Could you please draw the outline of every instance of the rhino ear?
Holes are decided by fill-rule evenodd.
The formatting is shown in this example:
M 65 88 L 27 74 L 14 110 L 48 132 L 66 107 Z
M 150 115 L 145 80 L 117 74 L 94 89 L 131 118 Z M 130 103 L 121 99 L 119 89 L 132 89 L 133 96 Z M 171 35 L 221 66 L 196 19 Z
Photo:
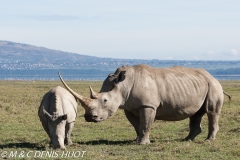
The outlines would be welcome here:
M 62 118 L 61 116 L 62 120 L 66 120 L 67 118 L 67 114 L 63 115 Z
M 122 71 L 118 74 L 110 74 L 109 73 L 108 78 L 110 82 L 112 81 L 117 84 L 117 83 L 121 82 L 125 79 L 125 75 L 126 71 Z
M 117 77 L 118 76 L 114 74 L 110 74 L 109 73 L 108 78 L 110 82 L 114 81 Z
M 126 71 L 121 71 L 115 81 L 115 83 L 117 83 L 122 82 L 125 78 L 126 76 L 125 75 Z

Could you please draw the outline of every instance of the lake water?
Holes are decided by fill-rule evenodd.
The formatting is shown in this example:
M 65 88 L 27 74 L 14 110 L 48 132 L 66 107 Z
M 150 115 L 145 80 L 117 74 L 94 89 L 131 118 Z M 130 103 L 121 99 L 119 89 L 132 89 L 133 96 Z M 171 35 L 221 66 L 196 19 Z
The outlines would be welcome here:
M 90 80 L 94 81 L 99 80 L 104 80 L 110 73 L 114 73 L 114 69 L 113 71 L 95 70 L 94 69 L 84 70 L 68 69 L 60 70 L 49 69 L 47 70 L 0 70 L 0 80 L 59 80 L 58 73 L 59 70 L 64 80 Z M 240 80 L 240 75 L 213 75 L 216 79 L 221 80 Z
M 58 71 L 60 71 L 61 74 L 64 80 L 103 80 L 107 77 L 110 72 L 109 71 L 93 70 L 92 69 L 88 70 L 72 70 L 68 69 L 60 70 L 55 70 L 48 69 L 46 70 L 0 70 L 0 80 L 59 80 L 58 73 Z

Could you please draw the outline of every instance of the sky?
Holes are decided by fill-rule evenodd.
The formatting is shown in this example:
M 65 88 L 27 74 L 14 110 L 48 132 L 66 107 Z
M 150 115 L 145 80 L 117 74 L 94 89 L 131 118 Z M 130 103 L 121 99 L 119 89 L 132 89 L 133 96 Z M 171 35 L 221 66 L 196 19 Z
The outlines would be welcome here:
M 13 0 L 0 0 L 0 40 L 4 40 L 27 44 L 35 45 L 41 47 L 92 56 L 127 59 L 149 59 L 172 60 L 240 60 L 240 0 L 204 0 L 200 1 L 186 0 L 99 0 L 23 0 L 19 1 Z

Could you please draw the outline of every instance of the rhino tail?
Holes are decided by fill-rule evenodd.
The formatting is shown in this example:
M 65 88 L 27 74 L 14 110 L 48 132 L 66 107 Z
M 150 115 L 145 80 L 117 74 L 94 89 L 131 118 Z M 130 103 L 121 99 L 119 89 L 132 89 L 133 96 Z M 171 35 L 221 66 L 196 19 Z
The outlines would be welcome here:
M 52 119 L 52 115 L 47 112 L 44 108 L 44 106 L 42 106 L 42 110 L 44 115 L 46 115 L 50 118 Z
M 227 97 L 228 95 L 229 101 L 230 104 L 232 100 L 232 96 L 227 93 L 223 90 L 223 92 Z

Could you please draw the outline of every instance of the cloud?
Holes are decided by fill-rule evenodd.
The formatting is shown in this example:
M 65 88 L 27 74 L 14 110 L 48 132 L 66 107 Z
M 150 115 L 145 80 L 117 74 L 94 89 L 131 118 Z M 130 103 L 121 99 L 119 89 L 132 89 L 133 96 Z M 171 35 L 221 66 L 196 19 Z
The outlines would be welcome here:
M 207 57 L 202 57 L 203 59 L 218 60 L 238 60 L 240 57 L 240 52 L 236 49 L 230 49 L 227 51 L 207 51 L 205 55 Z
M 210 55 L 215 55 L 217 54 L 213 51 L 208 51 L 207 54 Z
M 25 17 L 27 17 L 27 18 L 36 20 L 41 21 L 67 21 L 80 19 L 80 17 L 72 15 L 30 15 Z
M 239 52 L 235 49 L 231 49 L 230 51 L 233 56 L 238 56 L 239 54 Z

